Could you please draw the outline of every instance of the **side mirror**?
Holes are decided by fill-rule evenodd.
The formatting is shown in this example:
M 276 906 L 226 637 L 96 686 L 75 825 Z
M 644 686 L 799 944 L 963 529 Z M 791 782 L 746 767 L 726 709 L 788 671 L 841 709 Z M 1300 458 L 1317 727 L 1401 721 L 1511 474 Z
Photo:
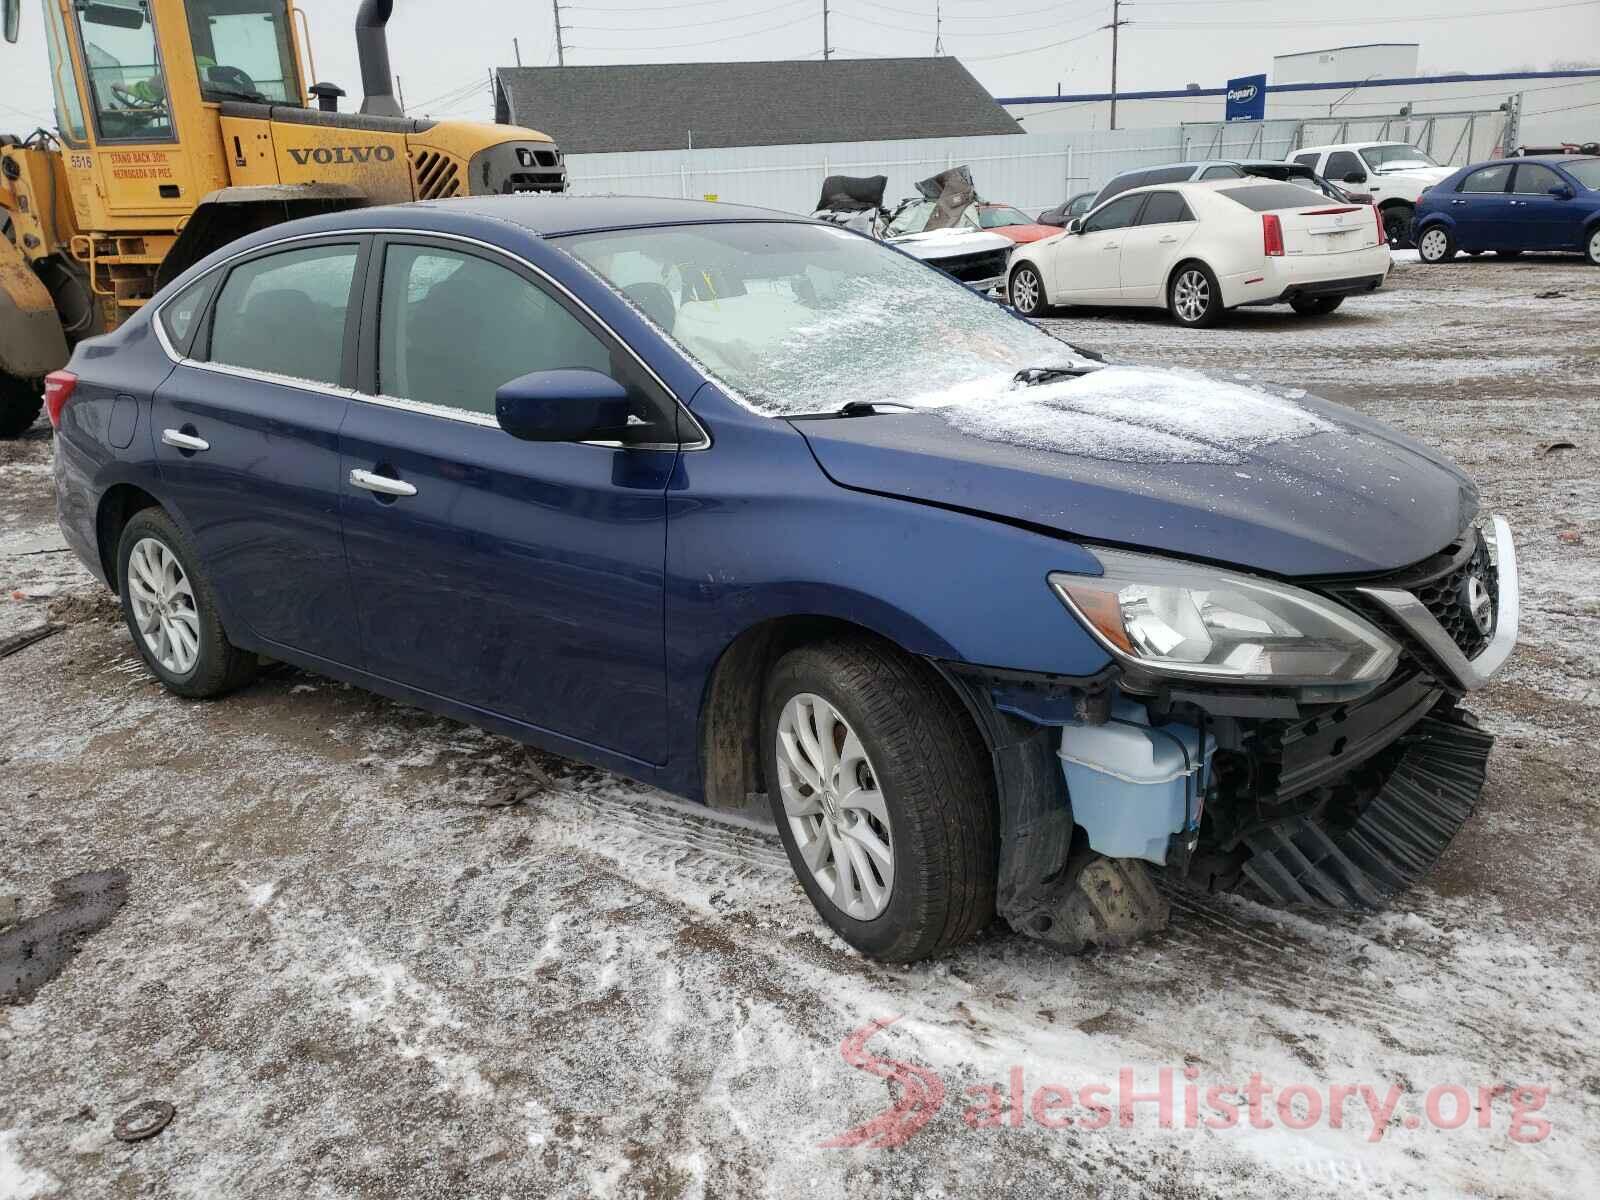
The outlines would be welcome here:
M 1343 182 L 1351 184 L 1361 184 L 1366 182 L 1368 177 L 1366 173 L 1361 171 L 1353 171 L 1346 174 L 1343 178 Z
M 1080 234 L 1083 230 L 1083 218 L 1074 218 L 1066 227 L 1066 231 L 1070 234 Z
M 524 440 L 542 442 L 609 441 L 622 439 L 628 426 L 629 408 L 625 387 L 601 372 L 584 369 L 536 371 L 508 382 L 495 391 L 495 412 L 499 425 L 511 435 Z
M 20 15 L 21 0 L 0 0 L 0 32 L 8 43 L 17 43 L 19 35 Z
M 1565 184 L 1560 184 L 1548 189 L 1549 194 L 1563 200 L 1568 200 L 1573 198 L 1574 192 L 1572 188 Z

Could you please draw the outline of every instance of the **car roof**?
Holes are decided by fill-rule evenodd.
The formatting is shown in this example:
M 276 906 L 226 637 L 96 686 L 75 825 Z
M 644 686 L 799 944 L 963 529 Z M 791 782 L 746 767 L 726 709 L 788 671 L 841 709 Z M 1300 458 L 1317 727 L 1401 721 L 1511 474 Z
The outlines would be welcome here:
M 1379 139 L 1317 146 L 1307 146 L 1291 151 L 1290 155 L 1296 155 L 1317 152 L 1345 150 L 1357 150 L 1376 146 L 1399 145 L 1412 145 L 1413 143 L 1403 140 L 1392 139 L 1384 140 Z
M 486 220 L 506 223 L 543 238 L 580 232 L 680 224 L 758 221 L 808 221 L 805 217 L 768 209 L 706 201 L 632 196 L 593 196 L 541 193 L 521 193 L 508 195 L 461 197 L 354 209 L 310 219 L 321 230 L 366 227 L 403 227 L 424 215 L 433 226 L 440 217 L 449 225 L 452 218 L 466 218 L 464 224 L 479 225 Z
M 1558 166 L 1567 165 L 1577 162 L 1586 162 L 1600 161 L 1600 157 L 1580 155 L 1545 154 L 1507 157 L 1485 160 L 1463 165 L 1457 171 L 1469 171 L 1484 167 L 1522 163 L 1533 163 Z

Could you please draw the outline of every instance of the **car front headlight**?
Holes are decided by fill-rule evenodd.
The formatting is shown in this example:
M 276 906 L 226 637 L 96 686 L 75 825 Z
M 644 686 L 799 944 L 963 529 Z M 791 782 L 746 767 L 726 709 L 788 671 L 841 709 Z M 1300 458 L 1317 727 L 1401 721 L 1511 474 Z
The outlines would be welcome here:
M 1055 571 L 1048 581 L 1062 601 L 1121 662 L 1152 674 L 1193 680 L 1272 686 L 1376 685 L 1389 675 L 1400 655 L 1397 643 L 1356 613 L 1314 593 L 1249 575 L 1157 557 L 1095 549 L 1105 573 L 1096 577 Z

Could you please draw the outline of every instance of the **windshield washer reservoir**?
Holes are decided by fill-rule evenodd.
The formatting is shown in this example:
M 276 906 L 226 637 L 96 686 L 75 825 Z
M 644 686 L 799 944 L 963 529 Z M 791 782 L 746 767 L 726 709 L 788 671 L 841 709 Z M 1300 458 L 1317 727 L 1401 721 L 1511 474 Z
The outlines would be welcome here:
M 1067 724 L 1063 728 L 1058 754 L 1065 775 L 1074 821 L 1085 829 L 1091 849 L 1112 858 L 1138 858 L 1165 866 L 1171 835 L 1198 828 L 1215 740 L 1207 735 L 1202 757 L 1199 729 L 1178 722 L 1151 727 L 1143 709 L 1134 703 L 1118 701 L 1108 722 L 1102 725 Z

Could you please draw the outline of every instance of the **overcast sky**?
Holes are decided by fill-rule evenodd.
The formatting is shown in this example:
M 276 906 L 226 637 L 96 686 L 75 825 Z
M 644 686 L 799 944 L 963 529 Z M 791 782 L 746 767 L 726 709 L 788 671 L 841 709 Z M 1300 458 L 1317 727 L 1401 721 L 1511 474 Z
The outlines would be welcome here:
M 1489 72 L 1577 60 L 1600 61 L 1600 1 L 1544 0 L 1360 0 L 1307 4 L 1276 0 L 1130 0 L 1122 5 L 1120 89 L 1219 85 L 1232 76 L 1269 71 L 1273 54 L 1376 41 L 1420 42 L 1423 70 Z M 820 57 L 823 41 L 821 0 L 562 0 L 569 65 Z M 512 38 L 519 38 L 524 65 L 542 65 L 556 61 L 549 0 L 397 0 L 390 28 L 391 57 L 410 112 L 489 119 L 487 68 L 513 64 Z M 1111 19 L 1111 0 L 952 0 L 942 4 L 944 50 L 959 56 L 994 95 L 1104 91 L 1109 86 L 1110 32 L 1095 30 Z M 831 0 L 830 40 L 837 54 L 850 57 L 931 54 L 935 40 L 934 0 Z M 17 46 L 0 43 L 0 130 L 20 133 L 51 120 L 39 0 L 23 0 L 23 37 Z M 318 75 L 344 86 L 357 104 L 360 89 L 351 31 L 358 0 L 301 0 L 311 24 Z

